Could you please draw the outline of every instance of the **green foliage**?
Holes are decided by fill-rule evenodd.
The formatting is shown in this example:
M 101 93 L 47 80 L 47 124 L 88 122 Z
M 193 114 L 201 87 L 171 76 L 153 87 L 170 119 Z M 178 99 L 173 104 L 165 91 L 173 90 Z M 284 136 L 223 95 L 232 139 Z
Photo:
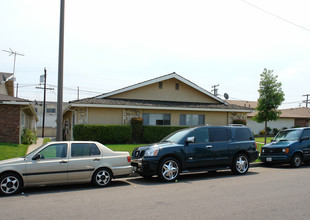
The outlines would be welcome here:
M 37 139 L 36 134 L 36 133 L 29 129 L 25 128 L 24 128 L 22 137 L 21 138 L 22 145 L 23 144 L 29 145 L 35 143 Z
M 131 129 L 130 125 L 96 125 L 78 124 L 80 125 L 75 125 L 73 128 L 73 134 L 74 140 L 95 141 L 97 141 L 103 144 L 110 144 L 127 143 L 130 141 L 131 137 Z
M 265 130 L 262 130 L 258 133 L 262 136 L 264 136 L 266 134 Z
M 271 129 L 273 130 L 273 134 L 275 135 L 280 131 L 276 128 Z
M 246 125 L 246 120 L 240 119 L 234 119 L 233 122 L 233 124 L 239 124 Z
M 277 82 L 277 77 L 279 77 L 272 74 L 273 70 L 267 70 L 266 67 L 261 75 L 260 74 L 261 78 L 259 88 L 258 92 L 259 92 L 258 106 L 254 109 L 259 112 L 253 117 L 253 120 L 258 122 L 260 123 L 278 119 L 281 113 L 282 112 L 276 109 L 281 105 L 281 104 L 284 100 L 284 93 L 282 90 L 282 84 L 279 82 Z
M 271 131 L 271 128 L 270 127 L 266 127 L 267 134 L 269 135 Z
M 131 119 L 132 138 L 132 141 L 135 143 L 140 143 L 140 142 L 142 138 L 143 119 L 141 118 L 135 117 Z
M 143 136 L 142 138 L 144 143 L 154 143 L 158 142 L 171 133 L 181 129 L 187 128 L 189 127 L 173 126 L 143 126 Z

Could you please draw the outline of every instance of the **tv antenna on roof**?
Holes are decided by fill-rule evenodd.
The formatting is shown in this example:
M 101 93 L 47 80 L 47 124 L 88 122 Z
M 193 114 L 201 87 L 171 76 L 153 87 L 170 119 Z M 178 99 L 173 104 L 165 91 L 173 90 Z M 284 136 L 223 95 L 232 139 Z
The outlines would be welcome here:
M 26 56 L 24 54 L 16 53 L 18 52 L 14 51 L 10 48 L 9 47 L 10 51 L 6 50 L 1 50 L 10 54 L 9 55 L 9 56 L 14 55 L 14 59 L 13 72 L 13 78 L 14 76 L 15 70 L 16 56 L 17 55 L 22 56 Z

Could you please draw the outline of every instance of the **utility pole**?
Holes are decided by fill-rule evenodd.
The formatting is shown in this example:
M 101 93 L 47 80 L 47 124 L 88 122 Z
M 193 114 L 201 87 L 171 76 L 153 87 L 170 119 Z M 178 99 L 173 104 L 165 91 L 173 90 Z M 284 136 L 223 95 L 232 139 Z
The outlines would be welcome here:
M 57 108 L 57 124 L 56 137 L 56 141 L 62 141 L 63 137 L 62 125 L 62 121 L 63 115 L 62 116 L 63 96 L 63 62 L 64 42 L 64 24 L 65 4 L 65 0 L 61 0 L 60 9 L 60 21 L 59 42 L 59 50 L 58 71 L 58 87 Z
M 77 89 L 77 100 L 79 100 L 79 87 L 77 87 L 78 91 Z
M 306 100 L 302 101 L 305 103 L 306 103 L 306 108 L 308 108 L 309 98 L 310 94 L 307 94 L 302 96 L 306 96 Z
M 44 77 L 43 75 L 44 81 L 44 88 L 38 87 L 35 88 L 40 89 L 44 89 L 44 93 L 43 106 L 43 113 L 42 128 L 42 138 L 44 138 L 44 134 L 45 122 L 45 117 L 46 101 L 46 91 L 47 89 L 51 90 L 55 90 L 52 88 L 46 88 L 46 80 L 47 76 L 46 72 L 46 68 L 44 68 Z M 42 77 L 42 75 L 40 78 L 41 81 Z
M 10 54 L 9 56 L 14 55 L 14 59 L 13 72 L 13 83 L 15 79 L 15 67 L 16 59 L 16 55 L 22 56 L 26 56 L 24 54 L 16 53 L 18 52 L 14 51 L 10 48 L 9 47 L 10 51 L 6 50 L 1 50 Z M 16 94 L 16 97 L 18 97 L 18 94 Z M 18 88 L 18 83 L 17 86 Z
M 215 93 L 213 94 L 216 96 L 218 96 L 218 89 L 217 88 L 219 85 L 220 84 L 212 86 L 213 90 L 211 91 Z
M 16 97 L 18 97 L 18 84 L 17 82 L 16 89 Z M 13 78 L 14 78 L 14 77 L 13 76 Z

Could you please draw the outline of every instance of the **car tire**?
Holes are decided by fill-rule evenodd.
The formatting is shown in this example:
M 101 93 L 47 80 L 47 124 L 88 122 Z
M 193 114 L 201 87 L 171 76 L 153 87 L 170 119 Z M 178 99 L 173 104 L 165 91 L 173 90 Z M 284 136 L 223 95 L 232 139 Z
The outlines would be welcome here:
M 0 194 L 4 196 L 7 196 L 12 195 L 18 193 L 22 185 L 22 181 L 20 176 L 15 173 L 9 173 L 2 175 L 0 178 Z
M 302 155 L 299 153 L 294 154 L 291 158 L 291 159 L 290 163 L 291 167 L 296 168 L 300 167 L 302 162 Z
M 105 168 L 101 168 L 103 169 L 99 169 L 93 174 L 92 181 L 93 184 L 98 187 L 104 187 L 110 184 L 112 180 L 112 174 L 110 170 Z
M 231 169 L 234 174 L 241 175 L 247 173 L 247 172 L 249 168 L 249 160 L 247 155 L 245 154 L 238 154 L 234 157 L 233 162 L 231 168 Z
M 162 160 L 159 165 L 157 172 L 158 177 L 162 180 L 166 182 L 170 182 L 174 181 L 178 178 L 180 171 L 180 167 L 179 162 L 174 158 L 170 157 Z

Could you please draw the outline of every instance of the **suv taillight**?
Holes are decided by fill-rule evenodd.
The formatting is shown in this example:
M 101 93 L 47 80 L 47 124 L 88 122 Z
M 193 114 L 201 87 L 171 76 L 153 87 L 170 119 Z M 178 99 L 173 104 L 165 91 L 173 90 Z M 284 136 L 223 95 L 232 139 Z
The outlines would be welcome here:
M 129 156 L 127 156 L 127 161 L 130 162 L 131 162 L 131 157 Z
M 257 143 L 255 141 L 255 145 L 257 151 Z

